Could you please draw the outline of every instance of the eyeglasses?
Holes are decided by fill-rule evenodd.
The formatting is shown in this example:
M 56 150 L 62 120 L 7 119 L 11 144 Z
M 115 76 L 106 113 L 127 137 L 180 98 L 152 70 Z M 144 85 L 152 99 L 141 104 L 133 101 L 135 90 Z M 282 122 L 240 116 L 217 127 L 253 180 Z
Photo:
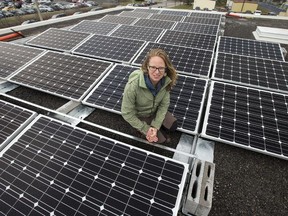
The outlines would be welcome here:
M 160 73 L 164 73 L 166 68 L 167 67 L 158 67 L 158 68 L 155 66 L 148 66 L 149 70 L 152 72 L 156 72 L 157 69 Z

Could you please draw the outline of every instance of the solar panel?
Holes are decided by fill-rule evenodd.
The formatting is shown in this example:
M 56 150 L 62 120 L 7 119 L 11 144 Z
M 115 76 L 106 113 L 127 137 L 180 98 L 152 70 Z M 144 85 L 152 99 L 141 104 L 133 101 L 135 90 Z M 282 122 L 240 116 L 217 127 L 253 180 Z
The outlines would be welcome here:
M 16 71 L 20 68 L 22 67 L 28 62 L 44 51 L 44 50 L 37 49 L 35 48 L 18 45 L 11 43 L 4 42 L 0 42 L 0 57 L 1 55 L 0 62 L 0 78 L 6 79 L 7 78 Z
M 98 58 L 110 60 L 120 62 L 125 62 L 129 63 L 135 56 L 141 48 L 145 43 L 145 41 L 136 40 L 116 37 L 99 35 L 94 35 L 74 50 L 71 52 L 74 54 L 78 54 Z
M 133 62 L 134 65 L 141 65 L 145 58 L 147 54 L 151 49 L 160 48 L 166 51 L 170 58 L 174 66 L 179 73 L 183 73 L 188 75 L 192 75 L 204 77 L 208 77 L 210 72 L 213 57 L 213 53 L 212 51 L 186 47 L 166 44 L 160 43 L 148 42 L 145 47 L 137 56 Z
M 140 8 L 136 8 L 136 10 L 135 8 L 133 12 L 137 12 L 152 13 L 157 13 L 155 14 L 160 13 L 160 10 L 154 9 L 150 9 Z
M 156 41 L 160 36 L 163 32 L 165 30 L 159 29 L 144 27 L 134 26 L 122 25 L 114 31 L 111 35 L 112 36 L 114 36 L 124 38 L 128 38 L 141 40 L 150 41 Z
M 182 19 L 182 17 L 180 16 L 173 15 L 157 14 L 153 14 L 149 19 L 165 20 L 172 21 L 181 21 Z
M 203 124 L 204 126 L 201 136 L 214 140 L 221 141 L 225 143 L 277 157 L 288 159 L 288 132 L 287 121 L 288 115 L 287 111 L 288 109 L 287 105 L 288 97 L 287 95 L 249 88 L 222 83 L 212 82 L 210 90 L 206 116 Z
M 112 63 L 67 54 L 48 51 L 46 53 L 21 70 L 9 79 L 9 81 L 32 88 L 62 97 L 78 101 L 91 89 L 95 83 L 108 69 L 112 64 Z
M 206 80 L 198 79 L 183 75 L 179 75 L 176 85 L 171 92 L 171 101 L 169 110 L 178 120 L 178 130 L 181 130 L 191 134 L 197 134 L 200 115 L 202 109 L 206 86 Z M 122 97 L 125 86 L 131 73 L 138 68 L 130 66 L 116 64 L 95 87 L 84 100 L 82 104 L 102 109 L 119 114 L 121 114 L 121 109 Z
M 35 117 L 36 113 L 32 111 L 28 110 L 16 105 L 7 102 L 2 100 L 0 100 L 0 150 L 2 150 L 19 132 L 22 129 Z
M 284 62 L 273 60 L 250 57 L 243 56 L 223 53 L 218 53 L 216 59 L 216 65 L 213 72 L 212 78 L 240 84 L 252 86 L 264 89 L 268 89 L 272 91 L 288 92 L 288 62 Z
M 25 43 L 27 45 L 33 46 L 61 51 L 71 51 L 74 47 L 85 39 L 90 35 L 89 33 L 77 32 L 76 32 L 60 29 L 51 28 L 33 38 Z
M 105 35 L 107 35 L 119 25 L 114 23 L 94 22 L 96 21 L 94 21 L 84 20 L 79 23 L 71 28 L 69 29 L 72 31 L 76 31 L 90 33 Z
M 219 26 L 214 25 L 210 25 L 194 23 L 187 23 L 177 22 L 175 26 L 172 29 L 172 30 L 188 32 L 196 33 L 207 34 L 216 35 L 217 37 Z
M 87 104 L 89 106 L 95 107 L 114 112 L 121 115 L 121 111 L 122 95 L 124 91 L 124 88 L 128 80 L 130 74 L 136 70 L 140 67 L 136 67 L 125 65 L 116 64 L 96 86 L 82 102 L 83 104 Z
M 105 15 L 105 16 L 97 21 L 102 22 L 106 22 L 111 23 L 124 24 L 129 25 L 133 23 L 137 20 L 139 19 L 135 17 L 127 17 L 121 16 L 109 15 Z
M 183 21 L 183 22 L 194 23 L 205 24 L 210 25 L 214 25 L 218 26 L 220 23 L 220 19 L 205 18 L 203 17 L 195 17 L 191 16 L 193 17 L 185 17 Z
M 181 163 L 169 158 L 145 151 L 90 132 L 40 115 L 0 158 L 1 169 L 0 174 L 0 202 L 2 213 L 6 215 L 100 215 L 104 216 L 129 215 L 140 215 L 175 216 L 177 215 L 188 168 L 187 164 Z
M 219 36 L 218 48 L 218 52 L 221 52 L 237 54 L 241 55 L 252 56 L 261 58 L 265 58 L 275 60 L 283 61 L 285 60 L 282 52 L 280 44 L 272 43 L 263 41 L 259 41 L 247 39 L 237 38 L 233 37 L 221 36 L 220 38 Z
M 169 29 L 171 29 L 172 28 L 175 23 L 175 22 L 163 20 L 158 20 L 144 19 L 140 19 L 135 23 L 133 24 L 136 26 L 150 27 L 154 28 Z
M 131 11 L 133 12 L 129 11 L 123 11 L 119 14 L 117 15 L 120 16 L 132 17 L 143 18 L 148 18 L 152 15 L 151 14 L 147 12 L 148 13 L 144 12 L 137 12 Z
M 191 13 L 189 12 L 182 11 L 172 10 L 163 10 L 159 13 L 161 14 L 170 15 L 183 16 L 187 16 Z
M 217 37 L 215 35 L 203 34 L 193 33 L 187 32 L 183 32 L 172 30 L 167 30 L 161 37 L 157 42 L 166 44 L 170 44 L 188 47 L 192 47 L 196 48 L 209 50 L 213 51 L 215 49 Z
M 210 13 L 205 13 L 193 12 L 193 11 L 188 15 L 191 17 L 199 17 L 208 18 L 219 19 L 223 16 L 221 14 L 217 14 L 209 12 Z

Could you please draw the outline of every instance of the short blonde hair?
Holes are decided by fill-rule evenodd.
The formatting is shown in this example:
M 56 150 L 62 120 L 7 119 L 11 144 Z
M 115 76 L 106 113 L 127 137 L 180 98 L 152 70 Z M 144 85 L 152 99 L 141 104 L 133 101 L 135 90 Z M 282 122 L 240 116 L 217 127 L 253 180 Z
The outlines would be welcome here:
M 166 70 L 165 72 L 167 75 L 172 81 L 167 87 L 166 89 L 169 90 L 173 89 L 172 88 L 176 83 L 177 78 L 177 74 L 176 70 L 172 64 L 172 63 L 167 53 L 162 49 L 157 48 L 155 49 L 151 49 L 149 53 L 147 55 L 143 63 L 142 64 L 141 68 L 144 73 L 148 73 L 149 62 L 152 57 L 157 56 L 163 59 L 163 60 L 165 64 Z

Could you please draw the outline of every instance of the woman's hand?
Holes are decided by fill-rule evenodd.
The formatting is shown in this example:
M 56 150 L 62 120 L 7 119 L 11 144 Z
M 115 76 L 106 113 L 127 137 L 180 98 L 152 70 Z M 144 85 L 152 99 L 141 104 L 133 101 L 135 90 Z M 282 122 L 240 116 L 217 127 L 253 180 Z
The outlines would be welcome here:
M 157 133 L 157 129 L 152 127 L 150 127 L 147 132 L 146 137 L 146 138 L 148 141 L 149 142 L 157 142 L 158 140 Z

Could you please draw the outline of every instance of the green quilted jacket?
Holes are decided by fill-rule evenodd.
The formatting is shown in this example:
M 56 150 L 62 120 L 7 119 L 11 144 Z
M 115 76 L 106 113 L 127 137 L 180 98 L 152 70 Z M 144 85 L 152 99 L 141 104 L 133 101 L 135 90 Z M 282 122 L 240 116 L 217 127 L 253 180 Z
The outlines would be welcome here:
M 164 84 L 156 96 L 154 96 L 146 86 L 143 70 L 136 70 L 130 74 L 128 81 L 125 87 L 122 101 L 121 112 L 123 117 L 131 126 L 145 134 L 146 134 L 150 126 L 145 122 L 141 121 L 138 117 L 147 117 L 156 114 L 155 119 L 151 122 L 151 126 L 159 130 L 161 126 L 168 109 L 170 102 L 170 92 L 166 90 L 166 86 L 171 82 L 171 79 L 166 75 Z

